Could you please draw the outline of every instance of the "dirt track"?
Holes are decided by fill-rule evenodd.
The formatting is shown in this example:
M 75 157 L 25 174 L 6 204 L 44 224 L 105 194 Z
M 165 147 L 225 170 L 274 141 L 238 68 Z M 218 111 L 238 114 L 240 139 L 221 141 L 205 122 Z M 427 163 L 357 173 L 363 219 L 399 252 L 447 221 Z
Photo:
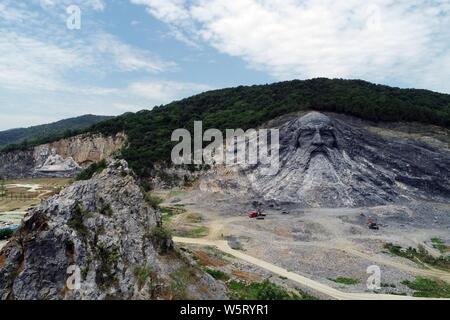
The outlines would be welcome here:
M 275 265 L 233 249 L 229 246 L 227 241 L 216 240 L 198 239 L 174 237 L 173 240 L 177 243 L 210 246 L 214 246 L 223 252 L 267 270 L 296 282 L 301 285 L 305 286 L 338 300 L 423 300 L 423 298 L 419 298 L 407 296 L 390 295 L 386 294 L 356 293 L 349 293 L 343 292 L 300 275 L 279 267 Z

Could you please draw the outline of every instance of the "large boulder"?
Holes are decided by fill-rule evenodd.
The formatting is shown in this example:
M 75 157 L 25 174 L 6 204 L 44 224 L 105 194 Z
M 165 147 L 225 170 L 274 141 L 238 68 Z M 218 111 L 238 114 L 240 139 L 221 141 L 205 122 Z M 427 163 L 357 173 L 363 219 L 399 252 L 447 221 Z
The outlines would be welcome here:
M 91 180 L 78 182 L 65 189 L 59 194 L 45 201 L 26 216 L 22 226 L 8 244 L 0 253 L 0 299 L 150 299 L 165 298 L 220 299 L 226 297 L 224 288 L 211 277 L 189 263 L 188 259 L 173 249 L 171 238 L 162 227 L 160 213 L 145 202 L 142 193 L 125 161 L 113 161 L 103 172 L 94 176 Z

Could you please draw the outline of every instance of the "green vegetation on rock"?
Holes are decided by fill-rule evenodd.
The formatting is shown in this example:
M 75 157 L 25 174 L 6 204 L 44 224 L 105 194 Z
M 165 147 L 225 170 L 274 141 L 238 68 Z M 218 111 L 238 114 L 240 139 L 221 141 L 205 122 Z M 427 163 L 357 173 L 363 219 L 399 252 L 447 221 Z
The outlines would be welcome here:
M 86 180 L 87 180 L 91 179 L 94 174 L 102 172 L 107 167 L 107 163 L 106 160 L 102 160 L 98 162 L 91 165 L 87 168 L 78 174 L 76 178 L 77 181 Z

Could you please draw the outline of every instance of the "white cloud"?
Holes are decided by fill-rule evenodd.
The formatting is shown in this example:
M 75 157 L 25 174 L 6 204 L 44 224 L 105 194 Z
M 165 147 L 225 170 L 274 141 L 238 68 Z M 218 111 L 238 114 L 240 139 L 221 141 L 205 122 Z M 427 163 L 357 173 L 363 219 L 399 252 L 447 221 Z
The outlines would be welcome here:
M 404 0 L 375 0 L 368 2 L 356 0 L 241 0 L 237 1 L 221 0 L 129 0 L 135 4 L 145 5 L 149 13 L 195 41 L 204 41 L 223 53 L 241 58 L 254 68 L 268 72 L 278 79 L 309 78 L 317 76 L 359 78 L 380 82 L 391 81 L 408 85 L 450 91 L 448 64 L 450 53 L 450 1 Z
M 148 99 L 152 101 L 156 104 L 162 104 L 167 103 L 185 96 L 203 92 L 213 88 L 207 85 L 187 82 L 165 81 L 147 81 L 145 82 L 137 82 L 130 84 L 127 91 L 132 94 L 140 96 Z
M 152 79 L 148 81 L 149 77 L 161 77 L 164 73 L 176 70 L 177 64 L 159 57 L 151 52 L 126 43 L 116 36 L 105 32 L 101 24 L 90 18 L 88 10 L 104 10 L 105 1 L 73 0 L 31 0 L 27 2 L 1 0 L 0 7 L 0 114 L 0 130 L 14 127 L 34 125 L 85 113 L 106 114 L 111 115 L 148 108 L 208 89 L 210 87 L 199 84 Z M 66 13 L 64 6 L 72 3 L 82 6 L 83 15 L 89 15 L 84 20 L 82 29 L 76 32 L 68 30 L 65 23 Z
M 105 56 L 109 56 L 115 64 L 119 70 L 128 72 L 135 71 L 155 73 L 159 73 L 175 67 L 177 65 L 173 62 L 165 61 L 148 52 L 131 46 L 122 42 L 114 36 L 105 33 L 101 33 L 93 37 L 92 44 L 99 55 Z
M 62 74 L 66 71 L 81 66 L 88 63 L 88 59 L 82 59 L 76 50 L 65 49 L 55 45 L 47 43 L 19 34 L 0 30 L 0 83 L 2 87 L 41 90 L 59 90 L 64 89 L 67 85 L 62 78 Z
M 49 0 L 43 1 L 39 0 L 39 5 L 45 6 L 49 14 L 34 10 L 25 4 L 6 0 L 0 4 L 0 17 L 5 19 L 0 22 L 0 86 L 11 89 L 25 90 L 100 92 L 98 88 L 86 88 L 74 75 L 102 76 L 102 78 L 112 73 L 126 73 L 137 72 L 141 74 L 156 74 L 173 69 L 177 65 L 173 62 L 163 60 L 150 52 L 130 45 L 98 28 L 95 32 L 77 33 L 72 32 L 65 27 L 65 19 L 59 19 L 58 12 L 65 14 L 65 10 L 59 10 L 63 3 Z M 84 1 L 76 2 L 91 7 L 95 10 L 101 10 L 101 2 Z M 52 6 L 58 6 L 58 10 L 52 10 Z

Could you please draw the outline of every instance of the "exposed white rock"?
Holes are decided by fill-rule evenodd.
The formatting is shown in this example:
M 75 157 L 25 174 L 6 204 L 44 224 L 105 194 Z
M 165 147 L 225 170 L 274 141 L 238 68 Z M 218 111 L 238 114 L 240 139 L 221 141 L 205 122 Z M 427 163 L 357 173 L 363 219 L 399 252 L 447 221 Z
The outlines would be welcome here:
M 64 158 L 57 154 L 55 149 L 52 149 L 51 153 L 45 161 L 42 166 L 35 169 L 38 173 L 58 174 L 59 173 L 63 174 L 68 173 L 74 173 L 82 169 L 80 165 L 74 161 L 72 157 Z
M 442 201 L 450 201 L 450 153 L 445 150 L 440 150 L 416 141 L 382 136 L 372 133 L 353 123 L 316 112 L 311 112 L 303 116 L 280 125 L 280 170 L 274 175 L 265 175 L 266 165 L 260 163 L 242 168 L 230 168 L 227 175 L 221 168 L 215 168 L 201 180 L 200 187 L 206 191 L 211 190 L 227 193 L 240 193 L 241 196 L 282 203 L 294 203 L 309 207 L 346 207 L 376 205 L 400 201 L 407 201 L 412 198 L 432 199 Z

